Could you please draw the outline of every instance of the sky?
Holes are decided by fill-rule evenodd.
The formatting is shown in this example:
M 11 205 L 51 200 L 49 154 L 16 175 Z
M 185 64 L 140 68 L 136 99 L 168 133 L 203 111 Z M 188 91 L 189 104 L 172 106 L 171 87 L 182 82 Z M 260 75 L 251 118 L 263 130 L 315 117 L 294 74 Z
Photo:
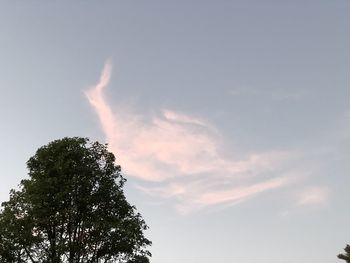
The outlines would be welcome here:
M 0 10 L 0 115 L 1 121 L 0 140 L 0 201 L 7 200 L 9 191 L 27 177 L 26 162 L 38 147 L 65 136 L 81 136 L 108 143 L 127 179 L 126 194 L 129 201 L 137 207 L 149 226 L 146 236 L 153 241 L 151 263 L 222 263 L 241 262 L 281 263 L 338 262 L 336 257 L 350 240 L 349 219 L 350 147 L 350 51 L 350 0 L 314 0 L 278 1 L 274 0 L 208 1 L 183 0 L 173 1 L 72 1 L 2 0 Z

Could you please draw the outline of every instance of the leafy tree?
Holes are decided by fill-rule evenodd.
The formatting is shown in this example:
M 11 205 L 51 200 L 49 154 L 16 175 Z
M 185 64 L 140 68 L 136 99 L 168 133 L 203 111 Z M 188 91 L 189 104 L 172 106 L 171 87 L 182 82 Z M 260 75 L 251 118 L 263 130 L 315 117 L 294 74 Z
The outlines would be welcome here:
M 347 244 L 345 248 L 344 249 L 345 253 L 343 254 L 339 254 L 338 257 L 339 259 L 343 259 L 344 260 L 348 263 L 350 263 L 350 245 Z
M 2 208 L 0 212 L 0 263 L 98 263 L 102 262 L 107 263 L 115 262 L 122 263 L 149 263 L 150 252 L 146 249 L 152 243 L 142 234 L 147 227 L 140 214 L 136 212 L 135 207 L 130 205 L 126 199 L 123 190 L 123 186 L 126 180 L 121 176 L 121 167 L 115 164 L 115 156 L 107 150 L 107 146 L 96 142 L 91 143 L 88 139 L 75 137 L 54 141 L 38 149 L 35 155 L 28 160 L 27 165 L 29 172 L 29 179 L 22 180 L 19 186 L 19 190 L 11 190 L 9 201 L 2 203 Z

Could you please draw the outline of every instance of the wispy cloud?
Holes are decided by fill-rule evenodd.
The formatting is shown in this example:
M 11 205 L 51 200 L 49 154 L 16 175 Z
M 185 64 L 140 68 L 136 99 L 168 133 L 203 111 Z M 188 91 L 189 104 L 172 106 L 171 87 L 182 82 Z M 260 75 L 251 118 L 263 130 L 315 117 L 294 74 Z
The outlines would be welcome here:
M 327 205 L 329 201 L 330 193 L 329 189 L 325 187 L 311 187 L 304 190 L 298 194 L 297 201 L 297 205 L 302 206 L 314 206 Z
M 282 187 L 289 183 L 289 179 L 286 177 L 277 177 L 260 182 L 240 183 L 236 181 L 237 186 L 233 182 L 228 182 L 227 186 L 218 184 L 218 182 L 202 181 L 201 180 L 184 183 L 170 183 L 163 187 L 151 188 L 138 187 L 143 191 L 151 195 L 158 196 L 165 198 L 174 198 L 176 201 L 176 208 L 180 213 L 185 214 L 210 206 L 214 206 L 219 205 L 225 207 L 234 205 L 248 200 L 263 192 Z M 224 179 L 217 177 L 212 176 L 211 180 L 219 181 Z
M 263 192 L 286 185 L 287 179 L 282 175 L 270 177 L 281 163 L 287 158 L 288 154 L 274 151 L 269 152 L 255 153 L 236 159 L 228 158 L 225 153 L 225 141 L 216 128 L 204 119 L 167 109 L 160 109 L 157 114 L 150 116 L 136 114 L 123 108 L 112 108 L 104 97 L 104 91 L 110 81 L 111 75 L 111 65 L 108 61 L 103 70 L 99 83 L 86 92 L 88 100 L 98 114 L 101 125 L 111 149 L 116 154 L 118 163 L 122 165 L 125 174 L 141 179 L 139 188 L 146 193 L 176 200 L 178 210 L 184 212 L 214 205 L 230 205 L 247 200 Z M 142 181 L 154 182 L 152 187 L 142 186 Z

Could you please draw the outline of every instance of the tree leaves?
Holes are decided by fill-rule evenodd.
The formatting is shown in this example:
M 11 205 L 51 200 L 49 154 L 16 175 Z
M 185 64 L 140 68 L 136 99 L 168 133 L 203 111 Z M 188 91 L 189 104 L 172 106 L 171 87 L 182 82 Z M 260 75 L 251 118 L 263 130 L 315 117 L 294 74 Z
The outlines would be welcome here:
M 96 142 L 92 143 L 86 138 L 73 137 L 54 141 L 38 149 L 36 153 L 27 163 L 30 179 L 22 180 L 18 191 L 12 190 L 9 201 L 2 204 L 3 208 L 0 215 L 0 262 L 50 262 L 54 263 L 73 262 L 77 263 L 100 262 L 149 262 L 148 258 L 150 254 L 146 247 L 152 244 L 143 234 L 147 226 L 139 213 L 127 202 L 123 190 L 125 180 L 122 176 L 120 166 L 116 165 L 114 155 L 107 150 L 107 146 Z
M 350 245 L 347 244 L 345 248 L 344 249 L 345 253 L 343 254 L 339 254 L 338 257 L 339 259 L 343 259 L 344 260 L 348 263 L 350 263 Z

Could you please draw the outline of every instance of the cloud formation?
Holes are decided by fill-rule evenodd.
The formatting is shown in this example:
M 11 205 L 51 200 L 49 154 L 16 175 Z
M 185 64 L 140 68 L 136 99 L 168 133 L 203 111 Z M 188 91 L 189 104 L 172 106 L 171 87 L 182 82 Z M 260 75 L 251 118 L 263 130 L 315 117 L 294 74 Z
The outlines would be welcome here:
M 104 67 L 99 82 L 85 93 L 89 102 L 97 113 L 111 150 L 116 154 L 118 162 L 123 168 L 124 174 L 140 179 L 140 189 L 149 194 L 155 196 L 175 199 L 177 209 L 183 213 L 205 207 L 216 205 L 232 205 L 246 200 L 266 191 L 284 186 L 288 182 L 286 177 L 280 175 L 271 177 L 278 166 L 287 157 L 287 153 L 277 152 L 254 153 L 237 159 L 228 158 L 223 147 L 224 140 L 216 128 L 205 120 L 182 113 L 167 109 L 162 109 L 156 114 L 148 116 L 133 113 L 123 108 L 112 108 L 104 97 L 104 91 L 110 82 L 112 66 L 108 61 Z M 142 182 L 152 182 L 152 187 L 142 185 Z
M 300 206 L 314 206 L 327 205 L 329 200 L 329 195 L 330 193 L 328 188 L 324 187 L 310 187 L 301 192 L 298 196 L 297 204 Z

